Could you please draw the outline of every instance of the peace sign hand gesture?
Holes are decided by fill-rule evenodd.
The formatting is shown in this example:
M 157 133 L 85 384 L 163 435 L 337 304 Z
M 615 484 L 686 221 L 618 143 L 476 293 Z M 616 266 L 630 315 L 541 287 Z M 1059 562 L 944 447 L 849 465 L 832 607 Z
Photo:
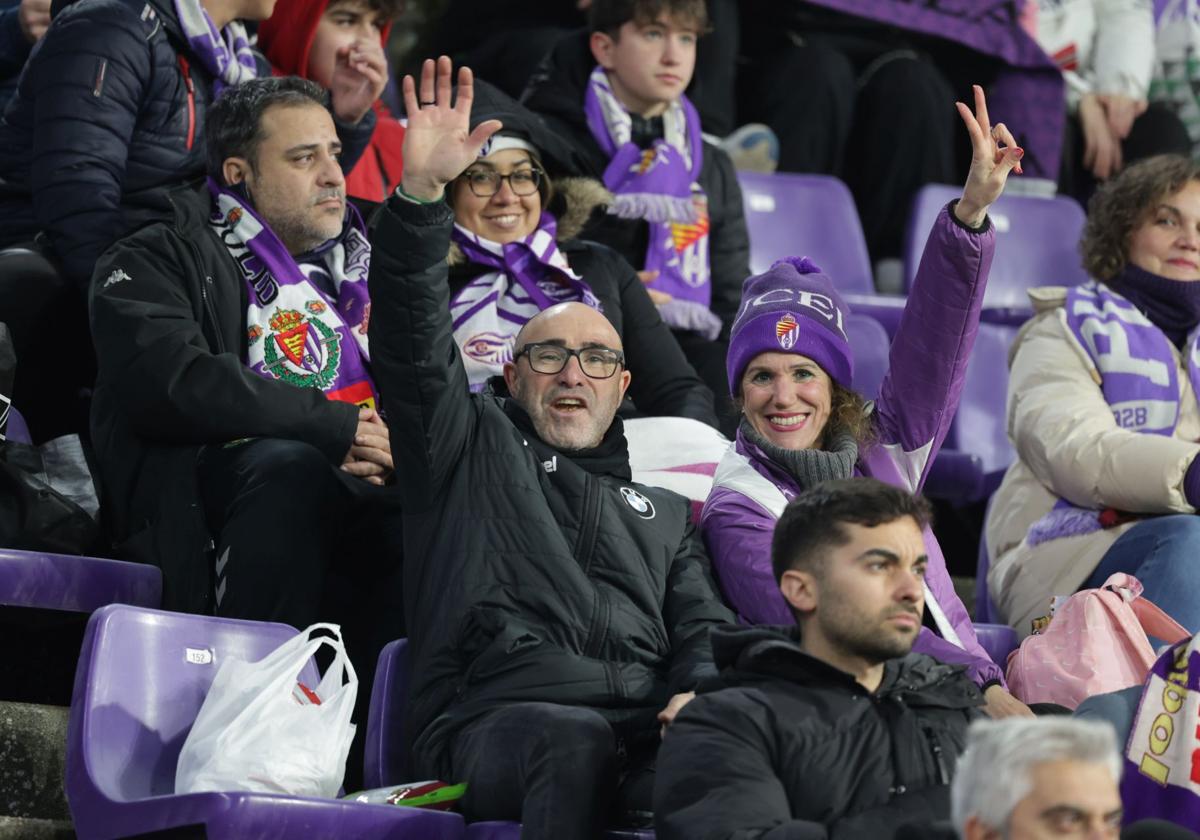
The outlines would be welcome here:
M 470 68 L 460 67 L 456 103 L 451 107 L 451 86 L 452 64 L 448 57 L 442 56 L 435 62 L 429 58 L 423 63 L 420 81 L 420 100 L 416 94 L 416 85 L 411 75 L 404 76 L 402 90 L 408 122 L 402 148 L 403 169 L 402 190 L 414 198 L 430 201 L 440 198 L 446 185 L 460 174 L 477 158 L 479 151 L 490 136 L 503 126 L 498 120 L 488 120 L 469 132 L 471 103 L 473 99 L 473 78 Z
M 966 126 L 972 142 L 972 161 L 962 196 L 954 211 L 959 220 L 973 228 L 983 224 L 988 208 L 1002 193 L 1010 170 L 1022 174 L 1020 163 L 1025 151 L 1018 147 L 1012 134 L 1003 123 L 998 123 L 994 128 L 990 125 L 984 93 L 980 86 L 974 84 L 975 114 L 962 102 L 956 102 L 956 107 Z

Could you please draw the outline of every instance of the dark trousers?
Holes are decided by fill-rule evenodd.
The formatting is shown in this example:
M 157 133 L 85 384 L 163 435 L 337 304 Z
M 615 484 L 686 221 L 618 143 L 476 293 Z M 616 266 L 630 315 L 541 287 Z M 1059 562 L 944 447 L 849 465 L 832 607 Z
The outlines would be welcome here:
M 957 116 L 954 110 L 955 93 L 939 68 L 924 55 L 910 49 L 881 49 L 873 39 L 852 37 L 824 38 L 818 33 L 801 44 L 786 43 L 773 52 L 749 60 L 739 80 L 739 104 L 741 120 L 767 122 L 780 138 L 780 170 L 837 175 L 845 180 L 854 195 L 872 260 L 900 256 L 909 208 L 916 191 L 926 183 L 953 183 L 958 181 L 954 142 Z
M 468 784 L 462 807 L 468 820 L 512 820 L 522 822 L 522 840 L 590 840 L 611 824 L 648 824 L 652 808 L 653 755 L 643 752 L 628 756 L 608 721 L 592 709 L 547 703 L 521 703 L 497 708 L 464 727 L 455 737 L 451 749 L 454 781 Z
M 217 615 L 242 619 L 284 622 L 301 629 L 317 621 L 338 623 L 359 681 L 355 718 L 359 728 L 347 767 L 347 791 L 361 786 L 361 755 L 372 683 L 379 652 L 387 642 L 405 635 L 402 593 L 402 523 L 398 497 L 393 488 L 370 485 L 339 470 L 310 444 L 280 439 L 257 439 L 203 448 L 198 461 L 199 483 L 207 521 L 215 542 L 214 588 Z

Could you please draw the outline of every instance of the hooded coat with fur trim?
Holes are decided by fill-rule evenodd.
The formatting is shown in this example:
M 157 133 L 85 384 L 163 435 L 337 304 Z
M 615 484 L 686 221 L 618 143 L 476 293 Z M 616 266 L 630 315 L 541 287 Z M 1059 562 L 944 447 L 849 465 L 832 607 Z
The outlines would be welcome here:
M 260 25 L 258 32 L 258 45 L 272 65 L 273 71 L 280 75 L 295 75 L 308 78 L 309 57 L 319 22 L 331 0 L 289 0 L 278 4 L 272 17 Z M 346 177 L 347 195 L 380 203 L 400 184 L 402 170 L 402 147 L 405 128 L 378 99 L 373 106 L 377 124 L 368 145 L 356 164 Z M 385 47 L 391 27 L 390 23 L 381 32 L 381 42 Z
M 634 413 L 655 416 L 676 416 L 690 418 L 717 427 L 712 393 L 695 372 L 631 266 L 618 254 L 608 247 L 574 238 L 586 223 L 594 209 L 611 201 L 612 197 L 599 182 L 590 179 L 567 178 L 555 180 L 556 197 L 554 204 L 564 209 L 557 215 L 559 248 L 571 267 L 588 285 L 601 303 L 604 313 L 622 339 L 627 369 L 633 374 L 622 416 Z M 457 246 L 452 246 L 449 258 L 451 296 L 476 277 L 495 269 L 468 262 Z

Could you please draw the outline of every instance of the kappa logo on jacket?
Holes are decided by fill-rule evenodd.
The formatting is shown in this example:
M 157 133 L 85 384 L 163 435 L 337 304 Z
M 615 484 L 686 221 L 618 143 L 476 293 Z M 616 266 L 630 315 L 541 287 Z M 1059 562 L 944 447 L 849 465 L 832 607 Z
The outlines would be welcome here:
M 652 502 L 644 495 L 632 488 L 628 487 L 621 487 L 620 492 L 627 504 L 641 517 L 648 520 L 655 517 L 656 512 Z

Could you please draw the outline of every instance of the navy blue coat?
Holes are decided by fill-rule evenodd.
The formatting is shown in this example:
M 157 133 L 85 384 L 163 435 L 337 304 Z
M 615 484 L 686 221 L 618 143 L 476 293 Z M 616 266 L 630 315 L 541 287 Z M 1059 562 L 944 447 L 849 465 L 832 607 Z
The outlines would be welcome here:
M 204 134 L 207 108 L 212 99 L 212 78 L 190 52 L 171 0 L 80 0 L 59 12 L 31 57 L 0 124 L 0 246 L 28 242 L 40 231 L 45 233 L 68 278 L 85 288 L 99 255 L 115 241 L 147 223 L 172 218 L 169 189 L 202 177 L 206 169 Z M 372 111 L 356 126 L 337 125 L 343 145 L 343 168 L 352 167 L 369 140 L 376 120 Z M 264 59 L 260 61 L 260 76 L 271 72 Z

